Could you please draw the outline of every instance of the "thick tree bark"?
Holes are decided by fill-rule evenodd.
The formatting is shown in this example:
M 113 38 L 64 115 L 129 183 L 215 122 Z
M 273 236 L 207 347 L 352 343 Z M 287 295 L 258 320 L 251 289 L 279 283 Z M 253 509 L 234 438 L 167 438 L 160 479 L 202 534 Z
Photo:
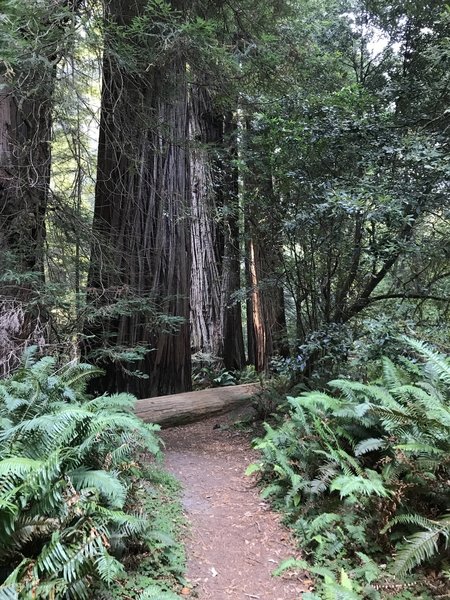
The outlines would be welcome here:
M 222 274 L 221 301 L 221 316 L 223 336 L 223 348 L 222 355 L 225 368 L 232 370 L 241 370 L 245 364 L 245 354 L 242 323 L 241 304 L 234 296 L 241 290 L 240 259 L 241 255 L 240 248 L 239 204 L 238 173 L 236 164 L 237 154 L 237 127 L 232 114 L 225 114 L 224 132 L 224 143 L 225 149 L 224 174 L 221 193 L 224 218 L 224 248 Z
M 0 272 L 3 276 L 9 271 L 16 273 L 10 281 L 3 279 L 0 288 L 0 377 L 6 377 L 19 363 L 22 353 L 28 344 L 41 344 L 45 343 L 46 319 L 40 310 L 35 294 L 35 287 L 43 278 L 43 259 L 45 232 L 45 215 L 48 193 L 50 166 L 50 100 L 42 97 L 42 102 L 32 99 L 23 100 L 12 87 L 6 86 L 0 90 Z
M 220 184 L 219 163 L 217 153 L 219 147 L 223 142 L 223 117 L 215 113 L 209 91 L 205 85 L 196 85 L 191 89 L 189 124 L 191 144 L 191 178 L 192 200 L 191 245 L 192 250 L 191 303 L 191 348 L 193 352 L 200 352 L 216 357 L 222 356 L 223 338 L 221 311 L 221 284 L 223 249 L 223 232 L 218 209 L 218 188 Z
M 32 74 L 28 73 L 29 84 L 24 87 L 6 81 L 5 77 L 0 76 L 0 270 L 3 279 L 0 288 L 0 311 L 2 315 L 0 326 L 0 376 L 6 376 L 19 362 L 21 354 L 29 344 L 44 345 L 46 336 L 46 318 L 36 295 L 36 289 L 43 282 L 44 262 L 45 216 L 49 190 L 50 168 L 51 108 L 52 74 L 46 73 L 41 81 L 32 81 Z M 10 279 L 4 277 L 9 271 L 12 275 Z
M 190 123 L 192 144 L 192 193 L 193 211 L 192 234 L 192 251 L 193 255 L 191 296 L 192 348 L 194 352 L 199 351 L 221 358 L 225 367 L 230 370 L 239 370 L 243 368 L 245 360 L 240 303 L 232 297 L 240 288 L 240 269 L 238 191 L 238 175 L 234 162 L 237 154 L 236 143 L 236 130 L 232 114 L 220 115 L 215 112 L 211 96 L 205 86 L 198 86 L 192 91 Z
M 275 355 L 289 356 L 289 349 L 287 340 L 284 293 L 278 270 L 280 266 L 278 260 L 280 256 L 272 243 L 258 241 L 258 232 L 254 231 L 254 236 L 247 239 L 247 250 L 246 267 L 248 286 L 247 311 L 247 326 L 249 362 L 254 365 L 257 371 L 268 371 L 270 358 Z M 251 232 L 251 226 L 246 232 Z M 272 254 L 268 254 L 272 248 Z
M 45 228 L 44 221 L 48 195 L 50 173 L 51 106 L 49 97 L 37 97 L 25 98 L 11 86 L 6 85 L 0 76 L 0 84 L 5 85 L 0 90 L 0 267 L 2 271 L 8 266 L 15 268 L 20 272 L 32 271 L 43 272 L 43 247 L 45 236 Z
M 44 277 L 45 240 L 46 236 L 45 222 L 50 185 L 52 122 L 56 66 L 63 55 L 67 54 L 72 42 L 70 31 L 81 0 L 56 0 L 52 2 L 41 2 L 32 7 L 33 17 L 30 21 L 29 7 L 24 3 L 15 4 L 13 22 L 17 19 L 20 24 L 12 34 L 19 37 L 12 49 L 20 49 L 10 63 L 2 63 L 0 67 L 0 272 L 3 277 L 0 286 L 0 376 L 5 375 L 16 366 L 23 350 L 30 344 L 45 345 L 47 337 L 48 316 L 39 299 Z M 8 24 L 8 7 L 5 15 Z
M 119 302 L 115 317 L 94 321 L 86 330 L 92 335 L 87 350 L 106 371 L 105 377 L 94 382 L 97 389 L 112 391 L 127 390 L 140 397 L 187 391 L 191 386 L 189 307 L 190 272 L 191 260 L 189 226 L 190 195 L 188 155 L 186 149 L 188 136 L 186 72 L 184 58 L 178 54 L 168 58 L 163 65 L 149 67 L 140 73 L 121 66 L 107 40 L 104 63 L 98 166 L 94 220 L 94 230 L 97 240 L 93 247 L 89 280 L 89 299 L 94 308 L 102 308 L 106 301 Z M 126 27 L 144 9 L 145 1 L 131 4 L 117 0 L 108 4 L 108 19 Z M 115 360 L 114 353 L 131 348 L 140 348 L 147 352 L 141 360 L 131 363 Z M 137 370 L 145 377 L 136 377 L 131 372 Z M 175 8 L 182 8 L 182 3 L 173 3 Z M 170 319 L 165 323 L 161 313 Z

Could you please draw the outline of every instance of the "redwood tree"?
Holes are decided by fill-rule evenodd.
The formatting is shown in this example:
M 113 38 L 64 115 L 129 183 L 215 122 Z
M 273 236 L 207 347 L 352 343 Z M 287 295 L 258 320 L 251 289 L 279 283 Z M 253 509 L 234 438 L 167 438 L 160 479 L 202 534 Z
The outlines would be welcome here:
M 44 280 L 45 220 L 50 187 L 51 148 L 53 100 L 57 62 L 70 51 L 76 12 L 80 2 L 76 0 L 59 0 L 55 2 L 42 2 L 30 12 L 29 3 L 19 1 L 9 5 L 0 22 L 0 41 L 2 49 L 2 64 L 0 71 L 0 307 L 2 314 L 0 329 L 0 374 L 6 374 L 15 366 L 22 351 L 29 343 L 44 343 L 46 310 L 39 301 L 38 291 Z
M 189 315 L 190 263 L 190 243 L 189 220 L 190 198 L 189 164 L 186 143 L 188 137 L 186 67 L 182 49 L 175 40 L 172 49 L 162 48 L 162 44 L 149 45 L 148 39 L 164 40 L 160 30 L 174 26 L 173 21 L 183 15 L 184 1 L 173 1 L 170 6 L 180 12 L 173 13 L 161 5 L 161 13 L 145 12 L 146 2 L 142 0 L 131 4 L 121 0 L 111 0 L 105 3 L 105 21 L 106 25 L 97 180 L 95 197 L 94 230 L 96 241 L 93 246 L 89 279 L 89 300 L 101 319 L 94 319 L 86 328 L 91 358 L 106 370 L 106 376 L 94 385 L 104 390 L 128 390 L 140 397 L 186 391 L 191 385 Z
M 222 359 L 224 366 L 231 370 L 244 368 L 245 358 L 240 304 L 233 297 L 241 287 L 240 276 L 239 228 L 238 211 L 238 174 L 234 164 L 237 153 L 236 128 L 232 113 L 223 114 L 216 108 L 209 87 L 194 84 L 192 88 L 190 120 L 192 147 L 192 166 L 191 170 L 192 186 L 192 274 L 191 297 L 192 349 Z
M 192 253 L 191 304 L 191 347 L 194 352 L 200 352 L 217 357 L 221 356 L 223 335 L 221 319 L 221 279 L 223 248 L 223 237 L 219 221 L 218 186 L 220 179 L 217 152 L 223 140 L 223 121 L 221 115 L 214 110 L 213 103 L 209 89 L 205 86 L 193 84 L 190 95 L 189 125 L 191 142 L 191 183 L 192 205 L 191 240 Z

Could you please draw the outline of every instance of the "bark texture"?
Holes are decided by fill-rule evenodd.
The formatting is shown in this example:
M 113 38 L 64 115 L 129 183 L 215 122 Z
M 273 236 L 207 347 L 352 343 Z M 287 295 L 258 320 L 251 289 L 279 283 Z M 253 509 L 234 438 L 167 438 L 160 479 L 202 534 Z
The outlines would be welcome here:
M 93 245 L 89 283 L 89 297 L 94 309 L 99 309 L 111 302 L 118 308 L 114 317 L 94 321 L 86 330 L 92 336 L 88 349 L 106 371 L 105 377 L 94 384 L 101 390 L 127 390 L 141 397 L 186 391 L 191 387 L 189 308 L 190 271 L 191 261 L 189 223 L 190 199 L 189 164 L 186 145 L 188 137 L 186 71 L 184 58 L 178 52 L 167 58 L 164 63 L 137 72 L 121 65 L 107 39 L 104 63 L 98 166 L 94 220 L 94 233 L 98 241 Z M 107 4 L 107 20 L 125 27 L 144 10 L 145 2 L 132 3 L 115 0 Z M 127 348 L 140 348 L 149 350 L 139 362 L 117 364 L 113 354 Z M 146 377 L 136 377 L 130 373 L 137 370 Z M 174 8 L 182 9 L 182 2 L 173 2 Z
M 9 85 L 0 76 L 0 166 L 0 263 L 2 270 L 7 266 L 13 266 L 20 271 L 43 271 L 43 246 L 45 235 L 44 221 L 48 195 L 50 174 L 51 103 L 51 89 L 46 96 L 42 88 L 40 96 L 24 97 L 26 90 L 20 91 Z M 47 82 L 49 89 L 52 82 Z
M 222 355 L 225 368 L 232 370 L 241 370 L 245 364 L 245 354 L 242 323 L 241 304 L 236 298 L 241 289 L 240 260 L 241 256 L 240 247 L 239 203 L 238 172 L 236 164 L 238 156 L 237 147 L 237 126 L 232 114 L 227 112 L 224 123 L 224 142 L 225 164 L 223 182 L 221 187 L 224 222 L 224 242 L 221 295 L 221 317 L 223 336 L 223 348 Z
M 191 308 L 191 347 L 193 352 L 199 352 L 218 357 L 222 356 L 223 342 L 223 335 L 221 313 L 221 283 L 223 252 L 223 229 L 218 206 L 218 187 L 220 183 L 220 166 L 217 154 L 219 146 L 223 143 L 223 117 L 215 112 L 209 92 L 206 86 L 194 85 L 190 95 L 190 113 L 189 117 L 191 146 L 191 173 L 192 207 L 191 239 L 192 255 Z
M 225 367 L 230 370 L 239 370 L 243 368 L 245 361 L 240 302 L 235 301 L 234 296 L 240 289 L 240 276 L 238 175 L 234 162 L 237 156 L 236 143 L 236 130 L 232 114 L 221 115 L 215 111 L 213 101 L 206 85 L 198 85 L 193 88 L 191 97 L 190 130 L 192 145 L 191 179 L 192 183 L 192 281 L 191 298 L 192 348 L 194 352 L 200 352 L 221 358 Z
M 49 190 L 50 166 L 51 110 L 52 80 L 51 74 L 47 73 L 40 77 L 34 77 L 28 72 L 29 81 L 9 83 L 5 77 L 0 75 L 0 271 L 3 278 L 0 287 L 0 376 L 7 376 L 18 363 L 22 353 L 28 344 L 43 344 L 45 340 L 46 319 L 36 298 L 36 287 L 43 281 L 45 228 L 45 217 Z M 9 272 L 15 274 L 10 278 L 4 276 Z
M 165 427 L 198 421 L 210 416 L 221 414 L 229 411 L 238 406 L 248 403 L 262 390 L 258 384 L 246 384 L 242 385 L 209 389 L 148 399 L 139 400 L 136 404 L 135 413 L 145 421 L 159 424 Z

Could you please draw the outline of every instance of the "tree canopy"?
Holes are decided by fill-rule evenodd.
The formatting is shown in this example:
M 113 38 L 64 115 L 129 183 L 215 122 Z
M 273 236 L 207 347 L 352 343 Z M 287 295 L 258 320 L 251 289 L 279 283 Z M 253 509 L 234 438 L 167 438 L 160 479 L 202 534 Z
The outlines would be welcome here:
M 93 382 L 98 391 L 130 390 L 142 397 L 191 389 L 193 368 L 206 362 L 233 371 L 249 364 L 266 373 L 274 363 L 297 357 L 303 377 L 313 374 L 318 362 L 337 351 L 343 359 L 355 344 L 390 319 L 390 335 L 411 329 L 443 344 L 447 336 L 448 284 L 448 99 L 449 11 L 439 2 L 396 2 L 361 0 L 206 2 L 60 0 L 56 3 L 41 0 L 31 16 L 25 2 L 5 2 L 0 27 L 2 53 L 0 130 L 1 152 L 2 345 L 0 360 L 4 374 L 14 367 L 22 349 L 31 343 L 70 357 L 81 355 L 105 369 L 105 377 Z

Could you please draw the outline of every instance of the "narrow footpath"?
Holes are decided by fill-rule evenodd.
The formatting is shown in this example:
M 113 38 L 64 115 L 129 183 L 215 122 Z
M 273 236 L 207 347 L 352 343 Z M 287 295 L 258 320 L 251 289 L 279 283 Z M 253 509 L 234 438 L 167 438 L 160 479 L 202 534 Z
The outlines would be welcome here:
M 244 474 L 248 465 L 256 460 L 258 455 L 251 447 L 251 436 L 235 430 L 231 425 L 235 416 L 231 414 L 206 420 L 196 424 L 173 428 L 163 431 L 162 436 L 166 445 L 166 468 L 180 480 L 184 488 L 184 507 L 192 528 L 187 542 L 188 564 L 188 577 L 194 585 L 192 596 L 204 600 L 300 600 L 310 581 L 304 573 L 292 573 L 279 577 L 273 577 L 272 572 L 282 560 L 299 554 L 287 529 L 281 525 L 279 516 L 271 511 L 267 503 L 261 500 L 258 489 L 253 480 Z

